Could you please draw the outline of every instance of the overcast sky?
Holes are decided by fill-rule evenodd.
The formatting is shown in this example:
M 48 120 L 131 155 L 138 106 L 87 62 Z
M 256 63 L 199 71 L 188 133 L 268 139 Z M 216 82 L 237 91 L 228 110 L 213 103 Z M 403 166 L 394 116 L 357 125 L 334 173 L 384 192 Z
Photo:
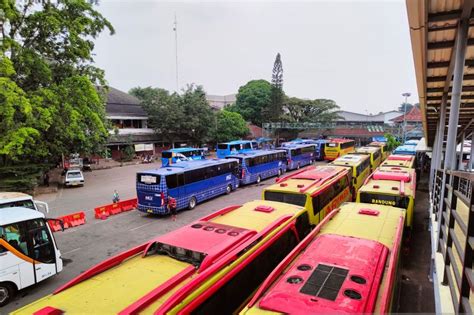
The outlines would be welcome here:
M 203 85 L 207 93 L 221 95 L 236 93 L 239 87 L 254 79 L 270 79 L 275 55 L 281 53 L 284 72 L 284 89 L 287 95 L 303 98 L 327 98 L 335 100 L 342 109 L 362 113 L 374 113 L 395 109 L 403 101 L 402 92 L 412 92 L 409 102 L 417 102 L 416 87 L 405 1 L 385 1 L 381 0 L 363 1 L 308 1 L 304 2 L 244 1 L 218 1 L 214 2 L 192 1 L 174 2 L 133 0 L 102 0 L 98 8 L 114 25 L 117 34 L 111 36 L 104 32 L 96 42 L 95 57 L 97 65 L 106 70 L 106 77 L 110 85 L 125 91 L 137 86 L 151 86 L 176 90 L 175 69 L 175 37 L 173 26 L 175 12 L 178 20 L 178 35 L 179 83 L 180 89 L 188 83 Z

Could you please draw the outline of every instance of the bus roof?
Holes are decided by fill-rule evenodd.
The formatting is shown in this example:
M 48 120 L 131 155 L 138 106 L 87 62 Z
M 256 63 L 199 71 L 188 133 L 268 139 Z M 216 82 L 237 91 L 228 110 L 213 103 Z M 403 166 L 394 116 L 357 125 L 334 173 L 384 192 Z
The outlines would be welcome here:
M 411 155 L 403 155 L 399 154 L 401 155 L 391 155 L 387 157 L 387 160 L 406 161 L 411 161 L 415 158 Z
M 257 295 L 250 303 L 261 309 L 290 314 L 339 313 L 371 313 L 391 296 L 386 289 L 392 271 L 384 272 L 387 267 L 392 268 L 390 256 L 397 257 L 398 247 L 394 246 L 400 244 L 403 231 L 404 211 L 394 207 L 360 203 L 343 203 L 340 208 L 327 223 L 320 225 L 320 232 L 316 229 L 311 235 L 301 242 L 296 248 L 267 279 L 257 293 Z M 352 298 L 347 290 L 354 290 L 359 293 L 358 298 Z
M 0 226 L 34 219 L 43 218 L 45 217 L 43 213 L 35 210 L 23 207 L 9 207 L 0 209 Z
M 33 198 L 29 195 L 24 193 L 18 192 L 0 192 L 0 203 L 20 200 L 28 199 L 32 199 Z
M 221 143 L 219 144 L 242 144 L 255 142 L 251 140 L 233 140 L 233 141 Z
M 278 149 L 282 150 L 295 149 L 307 147 L 316 145 L 313 143 L 295 143 L 289 142 L 291 143 L 287 143 L 283 146 L 276 149 Z
M 373 153 L 380 150 L 380 148 L 378 147 L 364 146 L 362 147 L 356 148 L 356 153 Z
M 328 139 L 329 141 L 327 142 L 340 143 L 351 142 L 352 140 L 352 142 L 355 140 L 350 139 L 334 138 L 330 139 Z
M 374 141 L 370 143 L 369 142 L 368 146 L 385 146 L 388 144 L 385 142 Z
M 201 148 L 183 147 L 181 148 L 176 148 L 163 151 L 164 152 L 169 152 L 180 153 L 184 152 L 199 151 L 203 151 L 205 150 Z
M 196 160 L 181 162 L 164 167 L 155 169 L 153 169 L 137 172 L 137 174 L 167 175 L 182 173 L 185 171 L 189 170 L 202 168 L 204 167 L 218 165 L 227 163 L 233 159 L 211 159 L 209 160 Z M 237 159 L 233 161 L 238 162 Z
M 275 153 L 279 153 L 286 152 L 285 150 L 281 150 L 278 149 L 274 150 L 254 150 L 243 153 L 239 153 L 227 156 L 230 158 L 243 158 L 260 156 Z
M 300 171 L 279 179 L 277 179 L 277 183 L 268 187 L 265 190 L 301 193 L 306 193 L 313 195 L 325 188 L 329 180 L 348 174 L 348 168 L 342 166 L 328 165 L 326 166 L 322 166 L 308 167 Z
M 338 158 L 333 161 L 332 160 L 332 164 L 339 165 L 345 165 L 354 166 L 359 164 L 364 161 L 364 160 L 369 159 L 369 155 L 368 155 L 347 154 L 343 156 Z
M 407 154 L 414 155 L 416 154 L 415 147 L 416 146 L 408 145 L 404 145 L 397 147 L 393 152 L 393 154 Z
M 412 169 L 408 169 L 393 171 L 395 170 L 378 169 L 367 178 L 363 186 L 358 190 L 361 192 L 372 192 L 389 195 L 402 195 L 415 196 L 415 171 Z

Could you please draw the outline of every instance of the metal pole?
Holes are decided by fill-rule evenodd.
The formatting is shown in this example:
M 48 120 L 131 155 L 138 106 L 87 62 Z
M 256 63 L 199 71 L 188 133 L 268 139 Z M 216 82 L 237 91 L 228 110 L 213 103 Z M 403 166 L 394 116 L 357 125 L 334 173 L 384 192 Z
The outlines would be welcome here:
M 458 29 L 458 41 L 456 46 L 455 55 L 454 77 L 453 81 L 452 90 L 448 131 L 445 158 L 445 169 L 453 170 L 457 166 L 455 165 L 457 128 L 459 119 L 459 111 L 461 98 L 466 49 L 468 29 L 469 29 L 469 20 L 461 20 Z
M 437 153 L 435 166 L 435 170 L 440 169 L 442 164 L 443 153 L 444 139 L 445 134 L 446 122 L 447 95 L 445 94 L 442 101 L 440 111 L 440 117 L 438 127 L 438 132 Z
M 474 164 L 474 130 L 471 135 L 471 146 L 470 155 L 469 166 L 468 170 L 471 172 L 473 170 Z
M 438 150 L 438 146 L 437 144 L 439 140 L 439 135 L 438 133 L 439 125 L 437 125 L 436 130 L 436 135 L 434 140 L 432 154 L 432 158 L 430 167 L 429 182 L 429 191 L 432 193 L 434 177 L 435 166 L 435 162 L 436 156 L 440 153 L 436 150 Z
M 460 170 L 464 170 L 463 167 L 462 163 L 463 159 L 464 144 L 465 138 L 465 132 L 463 132 L 462 135 L 460 146 L 460 151 L 458 165 L 457 169 Z
M 176 14 L 175 12 L 174 21 L 174 25 L 173 29 L 175 33 L 175 54 L 176 72 L 176 93 L 178 93 L 179 89 L 178 67 L 178 38 L 177 19 Z

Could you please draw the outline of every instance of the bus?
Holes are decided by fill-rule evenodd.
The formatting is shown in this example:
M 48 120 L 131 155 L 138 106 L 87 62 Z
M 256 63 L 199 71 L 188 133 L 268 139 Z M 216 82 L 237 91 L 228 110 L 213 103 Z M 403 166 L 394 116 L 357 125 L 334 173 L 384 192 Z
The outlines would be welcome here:
M 27 208 L 43 212 L 44 213 L 49 213 L 49 208 L 47 203 L 42 201 L 34 200 L 32 196 L 24 193 L 18 192 L 0 192 L 0 212 L 2 208 L 21 207 Z
M 214 197 L 224 194 L 228 194 L 239 186 L 238 171 L 238 161 L 234 159 L 228 159 L 224 160 L 216 159 L 211 160 L 200 160 L 184 162 L 166 167 L 139 172 L 137 173 L 136 184 L 138 204 L 137 209 L 142 212 L 153 214 L 169 214 L 168 204 L 170 197 L 176 199 L 177 210 L 186 209 L 194 209 L 197 204 Z
M 386 142 L 374 142 L 376 141 L 369 143 L 368 146 L 373 147 L 380 147 L 382 155 L 382 160 L 384 160 L 388 157 L 389 153 L 388 149 L 387 151 L 387 146 Z
M 270 150 L 275 149 L 275 140 L 270 138 L 267 138 L 261 137 L 256 139 L 258 149 Z
M 198 148 L 182 147 L 184 148 L 178 148 L 162 151 L 162 167 L 166 167 L 179 161 L 198 160 L 202 160 L 205 159 L 204 149 Z
M 351 168 L 352 180 L 352 190 L 352 196 L 355 201 L 357 191 L 361 187 L 365 180 L 371 173 L 370 166 L 370 159 L 368 155 L 357 155 L 349 154 L 338 158 L 330 163 L 334 165 L 346 166 Z
M 413 146 L 417 146 L 420 141 L 421 140 L 411 139 L 413 140 L 409 140 L 405 141 L 403 145 Z
M 276 149 L 286 151 L 287 163 L 287 169 L 290 170 L 299 169 L 300 167 L 312 164 L 315 160 L 315 151 L 316 149 L 314 144 L 290 144 Z
M 415 151 L 416 146 L 410 145 L 401 145 L 403 146 L 399 146 L 391 153 L 397 155 L 399 154 L 404 155 L 410 155 L 415 156 L 416 154 L 416 149 Z
M 300 171 L 282 178 L 277 179 L 277 183 L 264 189 L 263 194 L 263 199 L 273 201 L 283 202 L 300 206 L 304 206 L 308 212 L 309 220 L 313 226 L 319 223 L 325 216 L 342 203 L 352 199 L 351 191 L 353 190 L 351 186 L 352 178 L 350 170 L 346 167 L 329 165 L 327 166 L 318 166 L 304 169 Z
M 387 159 L 383 162 L 382 162 L 379 168 L 381 169 L 388 168 L 390 169 L 394 167 L 403 169 L 406 168 L 414 168 L 415 166 L 415 156 L 409 155 L 391 155 L 387 157 Z
M 372 173 L 361 188 L 359 190 L 357 196 L 357 202 L 364 203 L 369 203 L 381 205 L 387 205 L 404 209 L 406 212 L 406 218 L 405 223 L 407 228 L 411 229 L 413 226 L 413 221 L 415 197 L 416 185 L 416 173 L 414 169 L 394 170 L 388 170 L 380 169 Z
M 381 149 L 376 147 L 372 147 L 364 146 L 366 147 L 361 147 L 357 148 L 355 152 L 350 153 L 350 154 L 361 155 L 369 155 L 370 159 L 371 171 L 372 172 L 379 166 L 382 161 L 382 158 Z
M 237 141 L 233 141 L 225 143 L 219 143 L 217 146 L 217 158 L 223 159 L 230 155 L 236 154 L 239 153 L 243 153 L 258 149 L 258 145 L 256 141 L 244 140 L 235 140 Z
M 226 158 L 237 159 L 239 162 L 239 173 L 240 184 L 243 185 L 254 183 L 260 183 L 262 179 L 264 179 L 275 176 L 280 176 L 285 172 L 287 167 L 286 162 L 286 150 L 258 150 L 247 153 L 243 153 L 232 155 Z
M 367 204 L 345 203 L 335 210 L 304 239 L 272 272 L 263 283 L 248 304 L 239 314 L 254 314 L 384 314 L 396 311 L 398 296 L 398 284 L 400 280 L 399 265 L 403 234 L 404 212 L 400 209 L 388 206 Z
M 140 313 L 171 314 L 232 314 L 241 307 L 269 274 L 298 243 L 302 239 L 310 232 L 310 227 L 304 207 L 270 201 L 256 200 L 240 205 L 227 207 L 182 227 L 108 259 L 86 271 L 59 288 L 54 293 L 18 310 L 12 314 L 32 314 L 55 310 L 58 313 L 107 314 L 136 314 Z
M 355 142 L 354 140 L 346 139 L 330 139 L 328 140 L 330 141 L 325 144 L 324 155 L 324 159 L 332 161 L 339 157 L 344 155 L 355 151 Z
M 33 285 L 51 277 L 61 272 L 63 268 L 63 264 L 60 251 L 53 236 L 44 214 L 35 209 L 23 207 L 9 207 L 0 209 L 0 306 L 4 306 L 10 302 L 17 291 Z
M 323 139 L 319 139 L 314 143 L 316 147 L 316 157 L 315 155 L 316 160 L 320 161 L 324 160 L 325 154 L 325 145 L 330 141 Z

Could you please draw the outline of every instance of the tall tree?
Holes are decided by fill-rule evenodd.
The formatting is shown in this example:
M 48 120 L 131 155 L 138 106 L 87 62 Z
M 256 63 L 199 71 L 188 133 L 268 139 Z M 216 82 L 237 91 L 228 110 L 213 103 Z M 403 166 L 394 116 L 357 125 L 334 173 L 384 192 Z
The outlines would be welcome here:
M 330 122 L 335 120 L 339 118 L 338 111 L 339 107 L 333 100 L 325 99 L 317 99 L 313 100 L 301 99 L 295 97 L 291 97 L 286 99 L 285 105 L 287 120 L 291 122 Z
M 230 112 L 224 109 L 215 113 L 215 128 L 211 128 L 211 139 L 216 142 L 225 142 L 245 137 L 249 134 L 249 129 L 247 126 L 245 121 L 239 113 L 234 112 Z
M 240 113 L 245 120 L 251 122 L 256 125 L 260 126 L 264 120 L 262 114 L 263 111 L 270 106 L 271 101 L 272 87 L 268 81 L 264 80 L 252 80 L 239 88 L 235 104 L 227 107 L 228 110 Z
M 93 66 L 92 51 L 94 47 L 93 41 L 105 28 L 114 33 L 113 27 L 94 7 L 94 2 L 85 0 L 69 1 L 65 0 L 49 1 L 7 1 L 0 1 L 0 22 L 3 26 L 2 31 L 3 40 L 0 44 L 2 55 L 0 61 L 2 73 L 0 95 L 1 103 L 6 105 L 0 113 L 0 125 L 16 127 L 0 129 L 1 148 L 0 159 L 4 164 L 10 162 L 34 162 L 47 158 L 51 160 L 59 159 L 62 153 L 67 154 L 73 152 L 89 153 L 98 150 L 105 143 L 107 135 L 105 115 L 105 102 L 103 96 L 99 94 L 94 85 L 104 83 L 104 74 L 102 70 Z
M 283 113 L 283 103 L 284 99 L 283 84 L 283 69 L 280 52 L 278 53 L 275 60 L 272 74 L 271 101 L 270 105 L 264 112 L 264 118 L 272 122 L 278 121 L 281 117 Z

